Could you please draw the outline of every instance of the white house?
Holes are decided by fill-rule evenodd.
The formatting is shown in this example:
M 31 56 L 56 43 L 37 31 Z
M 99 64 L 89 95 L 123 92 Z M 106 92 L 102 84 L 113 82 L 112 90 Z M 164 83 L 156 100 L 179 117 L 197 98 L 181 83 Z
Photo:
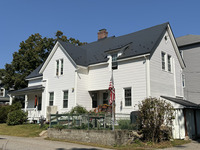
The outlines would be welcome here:
M 164 99 L 172 103 L 176 109 L 176 120 L 173 132 L 174 138 L 185 138 L 185 126 L 186 120 L 184 116 L 184 108 L 193 108 L 197 105 L 184 100 L 183 101 L 182 70 L 185 66 L 179 51 L 169 23 L 166 23 L 129 34 L 117 37 L 107 37 L 108 33 L 104 28 L 98 32 L 98 41 L 93 42 L 82 46 L 75 46 L 66 42 L 58 41 L 53 48 L 46 61 L 35 70 L 26 78 L 29 82 L 28 87 L 17 91 L 10 92 L 10 104 L 15 95 L 25 94 L 25 110 L 29 112 L 29 117 L 38 117 L 43 116 L 46 118 L 47 114 L 56 112 L 63 113 L 68 111 L 78 104 L 83 106 L 90 110 L 104 103 L 108 103 L 109 95 L 108 87 L 111 76 L 112 70 L 116 95 L 116 113 L 128 113 L 138 110 L 138 103 L 142 100 L 148 97 L 155 97 Z M 35 97 L 37 95 L 38 104 L 37 109 L 34 109 Z

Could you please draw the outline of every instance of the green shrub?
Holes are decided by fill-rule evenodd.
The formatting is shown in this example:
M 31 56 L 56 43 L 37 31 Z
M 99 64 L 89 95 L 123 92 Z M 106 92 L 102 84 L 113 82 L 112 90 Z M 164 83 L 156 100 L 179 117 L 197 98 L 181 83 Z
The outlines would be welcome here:
M 86 110 L 87 109 L 79 105 L 75 106 L 75 107 L 71 109 L 70 114 L 85 114 L 89 112 Z
M 67 126 L 58 124 L 59 125 L 54 125 L 53 128 L 54 128 L 61 131 L 63 129 L 67 129 Z
M 12 103 L 14 104 L 10 105 L 9 112 L 11 112 L 17 110 L 21 110 L 22 106 L 20 102 L 15 102 L 17 103 Z
M 156 142 L 156 143 L 161 141 L 170 139 L 171 133 L 171 128 L 174 117 L 173 112 L 174 114 L 174 109 L 172 105 L 171 104 L 166 102 L 166 101 L 155 98 L 148 98 L 144 100 L 138 105 L 139 109 L 139 114 L 138 121 L 140 128 L 140 129 L 144 136 L 144 139 L 147 141 L 152 141 L 153 143 Z
M 9 114 L 9 110 L 10 106 L 8 105 L 3 105 L 5 106 L 0 106 L 0 123 L 6 123 L 8 112 Z
M 137 125 L 131 124 L 130 120 L 120 120 L 118 121 L 119 127 L 119 129 L 125 130 L 123 129 L 130 130 L 136 130 L 137 129 L 136 126 Z
M 15 125 L 24 124 L 22 123 L 26 122 L 27 118 L 27 114 L 21 110 L 15 110 L 13 111 L 9 113 L 8 112 L 7 125 Z

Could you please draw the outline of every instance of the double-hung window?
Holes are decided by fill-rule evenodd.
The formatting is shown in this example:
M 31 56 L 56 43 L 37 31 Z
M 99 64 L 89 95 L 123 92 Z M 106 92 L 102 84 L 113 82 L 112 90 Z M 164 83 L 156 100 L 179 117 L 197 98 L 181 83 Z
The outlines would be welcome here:
M 64 67 L 64 63 L 63 59 L 58 59 L 60 60 L 56 60 L 56 74 L 57 76 L 62 75 L 63 75 L 64 71 L 63 73 Z
M 63 91 L 63 108 L 68 108 L 68 91 Z
M 53 106 L 54 98 L 54 92 L 50 92 L 49 95 L 49 106 Z
M 57 60 L 56 63 L 56 74 L 58 77 L 59 73 L 59 60 Z
M 161 55 L 162 65 L 162 70 L 165 70 L 165 59 L 166 53 L 162 52 L 161 51 Z
M 125 87 L 124 92 L 125 106 L 132 106 L 132 99 L 131 92 L 131 88 L 126 88 Z
M 171 56 L 169 55 L 167 55 L 168 65 L 168 72 L 171 72 L 171 67 L 172 69 L 171 64 Z
M 63 75 L 63 59 L 60 60 L 61 64 L 61 75 Z
M 118 54 L 113 54 L 112 57 L 112 69 L 117 69 L 118 68 L 117 55 Z

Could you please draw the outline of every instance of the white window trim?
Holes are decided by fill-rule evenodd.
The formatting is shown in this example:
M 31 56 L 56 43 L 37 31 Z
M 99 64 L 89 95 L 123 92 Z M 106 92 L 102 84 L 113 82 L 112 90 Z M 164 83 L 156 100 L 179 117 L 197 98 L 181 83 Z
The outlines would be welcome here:
M 60 68 L 59 70 L 60 66 L 60 61 L 58 60 L 54 61 L 56 62 L 55 65 L 55 75 L 58 76 L 60 75 Z M 57 67 L 57 61 L 58 63 L 58 68 Z M 58 74 L 57 72 L 57 68 L 58 70 Z
M 64 109 L 68 109 L 69 108 L 69 90 L 63 90 L 62 93 L 62 108 Z M 64 92 L 68 92 L 68 97 L 67 102 L 68 100 L 68 106 L 67 104 L 68 107 L 64 107 Z
M 52 92 L 49 92 L 48 96 L 49 94 L 49 100 L 48 98 L 49 105 L 47 106 L 54 106 L 55 102 L 55 92 L 51 91 Z M 53 105 L 50 105 L 50 93 L 53 93 Z M 51 101 L 52 101 L 52 100 L 51 99 Z
M 130 86 L 128 87 L 124 87 L 123 89 L 123 93 L 122 91 L 123 95 L 123 107 L 126 108 L 133 108 L 133 90 L 132 89 L 134 89 Z M 125 106 L 125 89 L 131 89 L 131 102 L 131 106 Z
M 64 74 L 64 59 L 63 58 L 59 60 L 60 62 L 60 76 L 63 76 Z M 61 63 L 63 60 L 63 70 L 61 75 L 61 69 L 62 63 Z
M 63 76 L 64 74 L 64 58 L 60 58 L 62 59 L 57 59 L 55 62 L 55 75 L 58 76 Z M 63 72 L 61 75 L 61 61 L 63 61 Z M 59 63 L 58 66 L 58 75 L 57 72 L 57 61 Z
M 167 54 L 167 71 L 170 73 L 172 73 L 172 57 L 171 55 Z M 171 71 L 169 71 L 169 67 L 168 62 L 169 64 L 168 59 L 169 55 L 170 57 L 170 64 L 171 70 L 170 68 Z
M 166 63 L 166 54 L 167 56 L 166 52 L 162 51 L 161 52 L 161 67 L 162 71 L 166 71 L 167 68 Z M 165 68 L 163 70 L 163 59 L 162 54 L 164 54 L 164 60 L 165 66 L 164 64 Z

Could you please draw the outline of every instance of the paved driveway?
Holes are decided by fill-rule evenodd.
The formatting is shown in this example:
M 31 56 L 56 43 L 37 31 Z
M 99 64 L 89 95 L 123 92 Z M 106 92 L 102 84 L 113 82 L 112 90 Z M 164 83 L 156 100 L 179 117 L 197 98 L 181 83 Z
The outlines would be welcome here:
M 41 138 L 24 138 L 20 137 L 4 136 L 0 135 L 0 149 L 5 150 L 107 150 L 109 149 L 100 148 L 89 146 L 64 142 L 53 141 L 45 140 Z
M 183 145 L 170 148 L 162 149 L 163 150 L 200 150 L 200 140 L 196 141 L 193 141 L 190 143 Z

